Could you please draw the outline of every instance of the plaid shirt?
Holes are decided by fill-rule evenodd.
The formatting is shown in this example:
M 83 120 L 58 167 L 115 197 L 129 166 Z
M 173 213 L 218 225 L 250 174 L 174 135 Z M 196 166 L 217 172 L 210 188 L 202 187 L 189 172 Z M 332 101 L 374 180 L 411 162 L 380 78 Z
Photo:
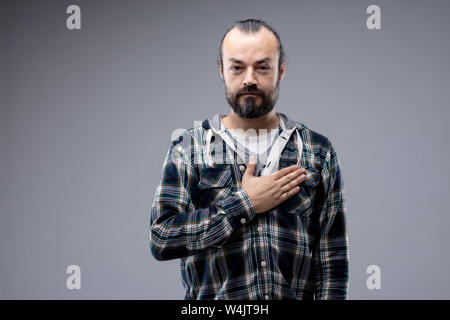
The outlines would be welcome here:
M 202 125 L 186 130 L 172 144 L 167 152 L 151 209 L 150 226 L 150 251 L 157 260 L 180 259 L 182 283 L 186 291 L 184 299 L 239 299 L 243 300 L 270 299 L 347 299 L 348 283 L 348 239 L 346 231 L 346 200 L 340 164 L 335 149 L 328 138 L 308 128 L 302 122 L 294 122 L 303 142 L 303 148 L 299 165 L 307 170 L 306 180 L 300 184 L 300 191 L 290 198 L 267 212 L 255 214 L 250 198 L 241 185 L 245 162 L 220 163 L 215 156 L 218 148 L 212 150 L 206 146 L 212 141 L 206 141 L 206 133 L 210 126 L 210 120 L 205 120 Z M 280 156 L 279 169 L 296 164 L 299 157 L 295 134 L 291 136 Z M 221 144 L 223 155 L 229 152 L 227 144 Z M 206 160 L 212 155 L 215 160 L 213 164 Z

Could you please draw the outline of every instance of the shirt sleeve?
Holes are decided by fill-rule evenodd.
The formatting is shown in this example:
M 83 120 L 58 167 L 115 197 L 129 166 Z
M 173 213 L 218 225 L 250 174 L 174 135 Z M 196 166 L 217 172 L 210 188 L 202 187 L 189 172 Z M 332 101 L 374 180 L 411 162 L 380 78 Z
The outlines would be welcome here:
M 346 230 L 346 214 L 347 208 L 346 197 L 340 165 L 336 152 L 333 146 L 330 142 L 321 174 L 325 192 L 324 203 L 322 204 L 319 217 L 320 235 L 318 243 L 313 252 L 313 261 L 315 272 L 315 300 L 343 300 L 347 299 L 348 287 L 348 262 L 349 258 L 348 247 L 348 238 Z
M 179 258 L 199 253 L 209 247 L 221 247 L 244 217 L 246 221 L 251 221 L 255 215 L 254 209 L 247 193 L 244 189 L 240 189 L 220 201 L 206 208 L 195 208 L 192 202 L 192 194 L 197 191 L 198 178 L 192 161 L 186 156 L 187 152 L 183 150 L 181 143 L 174 143 L 167 152 L 151 209 L 150 226 L 150 249 L 153 256 L 158 260 L 166 260 Z M 187 134 L 185 138 L 191 136 Z

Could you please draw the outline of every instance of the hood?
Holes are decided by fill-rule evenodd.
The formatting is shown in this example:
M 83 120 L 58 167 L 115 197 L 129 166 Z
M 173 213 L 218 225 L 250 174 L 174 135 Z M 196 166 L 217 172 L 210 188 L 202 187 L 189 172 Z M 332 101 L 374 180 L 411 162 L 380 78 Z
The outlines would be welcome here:
M 306 127 L 301 123 L 289 118 L 284 114 L 279 112 L 275 112 L 280 118 L 279 134 L 275 139 L 270 150 L 266 163 L 257 163 L 255 171 L 255 175 L 267 175 L 273 173 L 278 170 L 279 159 L 284 148 L 293 133 L 296 135 L 295 140 L 297 146 L 298 156 L 297 163 L 300 163 L 303 147 L 303 143 L 301 138 L 300 131 Z M 222 143 L 226 143 L 229 148 L 225 148 L 228 149 L 235 150 L 239 163 L 247 164 L 251 156 L 257 156 L 232 139 L 226 131 L 226 128 L 222 125 L 221 118 L 223 115 L 219 113 L 214 115 L 210 118 L 203 121 L 202 126 L 205 131 L 206 139 L 206 160 L 212 167 L 215 162 L 212 158 L 211 150 L 213 146 L 212 144 Z M 234 159 L 233 155 L 229 158 L 227 154 L 227 159 Z
M 214 115 L 210 118 L 203 121 L 202 125 L 205 130 L 207 130 L 211 128 L 216 129 L 218 132 L 221 128 L 221 122 L 220 120 L 223 115 L 218 113 Z M 302 128 L 306 127 L 302 124 L 298 124 L 300 123 L 292 119 L 288 118 L 285 114 L 280 112 L 276 112 L 277 115 L 284 120 L 284 123 L 286 127 L 286 129 L 291 129 L 295 127 L 299 127 Z

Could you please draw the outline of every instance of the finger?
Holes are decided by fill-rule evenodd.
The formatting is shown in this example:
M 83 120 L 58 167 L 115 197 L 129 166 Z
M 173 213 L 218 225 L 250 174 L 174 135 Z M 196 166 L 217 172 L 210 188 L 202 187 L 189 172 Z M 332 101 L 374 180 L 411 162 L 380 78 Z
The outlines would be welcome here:
M 287 193 L 287 198 L 289 198 L 293 196 L 294 195 L 299 192 L 300 188 L 298 185 L 297 187 L 296 187 L 292 189 L 288 192 Z
M 244 173 L 244 175 L 249 175 L 254 176 L 254 172 L 256 167 L 256 159 L 252 156 L 250 156 L 249 163 L 248 161 L 247 167 Z
M 280 186 L 284 186 L 284 185 L 289 183 L 301 175 L 306 175 L 306 170 L 305 168 L 301 168 L 301 169 L 296 170 L 284 176 L 277 181 L 280 183 Z
M 300 189 L 300 187 L 296 186 L 298 187 L 293 188 L 287 192 L 282 193 L 281 196 L 282 201 L 280 202 L 282 202 L 288 199 L 297 193 Z
M 256 165 L 254 164 L 248 164 L 246 170 L 244 172 L 244 176 L 254 176 L 254 173 Z
M 272 174 L 276 181 L 277 180 L 281 178 L 287 174 L 288 174 L 297 170 L 301 168 L 296 165 L 292 165 L 292 166 L 287 167 L 279 170 L 276 172 Z
M 294 188 L 306 180 L 306 175 L 303 174 L 297 177 L 293 180 L 286 184 L 281 187 L 280 190 L 283 193 L 287 192 L 290 190 Z
M 249 164 L 256 164 L 257 163 L 256 158 L 252 155 L 250 155 L 249 162 Z

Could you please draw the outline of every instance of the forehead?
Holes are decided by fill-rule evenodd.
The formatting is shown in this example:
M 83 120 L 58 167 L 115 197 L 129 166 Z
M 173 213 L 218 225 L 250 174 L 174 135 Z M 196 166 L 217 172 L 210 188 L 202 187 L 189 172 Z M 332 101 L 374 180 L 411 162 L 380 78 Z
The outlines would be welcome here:
M 223 42 L 222 51 L 224 62 L 228 62 L 231 57 L 246 62 L 251 63 L 266 57 L 271 57 L 274 62 L 278 57 L 278 43 L 277 39 L 273 33 L 265 27 L 261 27 L 257 32 L 251 33 L 245 33 L 241 31 L 236 27 L 235 27 L 226 35 Z

